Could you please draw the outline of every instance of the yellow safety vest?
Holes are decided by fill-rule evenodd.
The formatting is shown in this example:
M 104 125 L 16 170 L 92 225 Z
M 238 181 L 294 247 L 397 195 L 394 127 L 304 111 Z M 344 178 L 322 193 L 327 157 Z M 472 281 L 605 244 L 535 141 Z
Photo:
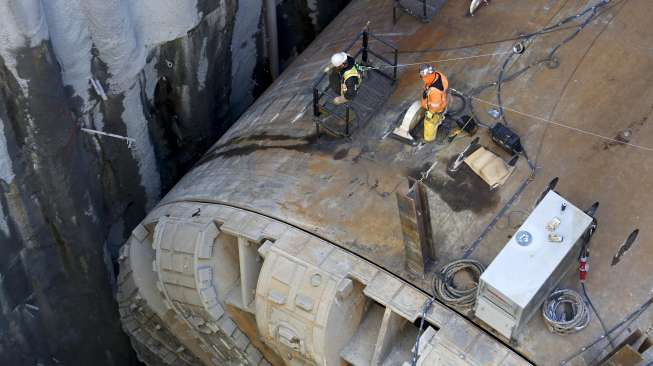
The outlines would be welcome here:
M 361 75 L 357 67 L 357 65 L 354 65 L 353 67 L 348 70 L 344 72 L 341 87 L 341 95 L 344 96 L 347 91 L 346 81 L 350 78 L 353 77 L 358 77 L 359 81 L 359 82 L 355 87 L 357 91 L 357 89 L 359 84 L 362 79 Z

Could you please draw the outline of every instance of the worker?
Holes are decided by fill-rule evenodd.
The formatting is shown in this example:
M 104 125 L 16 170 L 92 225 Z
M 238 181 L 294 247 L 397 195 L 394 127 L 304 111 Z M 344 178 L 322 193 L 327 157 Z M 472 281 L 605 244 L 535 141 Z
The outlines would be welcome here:
M 355 98 L 362 81 L 362 72 L 352 56 L 344 52 L 335 53 L 331 58 L 331 64 L 325 70 L 329 75 L 330 87 L 338 96 L 334 98 L 333 103 L 339 105 L 347 102 Z
M 420 75 L 424 83 L 424 87 L 422 97 L 422 107 L 425 111 L 424 124 L 424 142 L 431 142 L 435 140 L 438 128 L 443 120 L 448 104 L 448 81 L 445 75 L 440 72 L 436 71 L 434 66 L 426 64 L 420 65 Z

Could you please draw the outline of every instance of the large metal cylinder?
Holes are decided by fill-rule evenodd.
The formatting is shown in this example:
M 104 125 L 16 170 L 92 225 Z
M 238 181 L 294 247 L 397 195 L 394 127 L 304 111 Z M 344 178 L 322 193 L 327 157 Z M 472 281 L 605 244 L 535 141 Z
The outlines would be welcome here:
M 460 4 L 450 3 L 441 9 L 449 18 L 465 24 L 453 32 L 445 21 L 424 25 L 405 17 L 392 26 L 392 2 L 377 2 L 353 1 L 313 44 L 293 63 L 159 203 L 133 235 L 121 270 L 126 273 L 147 272 L 136 291 L 140 299 L 126 295 L 132 288 L 122 285 L 123 322 L 143 318 L 130 308 L 158 308 L 145 335 L 130 331 L 145 346 L 157 340 L 163 346 L 149 348 L 164 358 L 171 352 L 179 358 L 191 355 L 206 364 L 342 365 L 402 365 L 410 360 L 415 345 L 422 355 L 417 365 L 448 364 L 493 365 L 528 364 L 512 349 L 489 334 L 489 330 L 436 301 L 425 307 L 435 266 L 425 254 L 437 252 L 438 266 L 470 253 L 489 263 L 499 244 L 481 239 L 506 235 L 506 231 L 490 231 L 529 184 L 532 172 L 524 158 L 519 160 L 506 183 L 494 191 L 470 169 L 447 173 L 447 164 L 472 141 L 469 136 L 454 139 L 449 145 L 429 144 L 415 147 L 387 138 L 411 103 L 420 97 L 423 86 L 414 67 L 422 62 L 443 60 L 438 66 L 459 90 L 472 90 L 491 80 L 504 63 L 505 44 L 495 42 L 478 46 L 480 37 L 500 38 L 514 31 L 514 23 L 485 18 L 463 19 Z M 327 118 L 318 103 L 313 114 L 314 84 L 334 52 L 344 51 L 363 29 L 393 37 L 403 50 L 431 50 L 402 54 L 398 83 L 376 84 L 373 77 L 362 78 L 367 87 L 352 103 L 351 113 L 370 117 L 353 128 L 349 139 L 316 133 L 316 118 Z M 414 232 L 403 231 L 414 217 L 401 220 L 397 199 L 408 195 L 407 177 L 427 183 L 424 200 L 434 248 L 412 248 L 423 270 L 417 274 L 406 269 L 407 241 L 417 242 Z M 545 70 L 546 88 L 537 88 L 537 102 L 519 99 L 531 114 L 544 116 L 559 105 L 565 82 L 551 88 L 552 72 L 571 79 L 575 70 L 556 70 Z M 532 3 L 513 1 L 510 8 L 528 28 L 575 9 L 547 8 L 547 16 L 534 12 Z M 511 346 L 538 361 L 547 360 L 546 349 L 535 341 L 546 330 L 533 327 L 523 343 Z M 526 146 L 537 147 L 550 131 L 531 123 L 516 127 Z M 371 62 L 389 54 L 379 39 L 369 36 Z M 550 348 L 571 348 L 567 341 L 542 337 Z M 415 343 L 422 317 L 428 327 L 419 343 Z M 585 54 L 570 51 L 569 59 L 586 62 Z M 568 148 L 557 139 L 549 139 L 555 150 Z M 156 326 L 175 337 L 159 337 Z M 484 134 L 481 144 L 491 146 L 490 137 Z M 431 51 L 439 42 L 446 51 Z M 474 46 L 456 48 L 457 42 Z M 139 267 L 149 261 L 147 270 Z

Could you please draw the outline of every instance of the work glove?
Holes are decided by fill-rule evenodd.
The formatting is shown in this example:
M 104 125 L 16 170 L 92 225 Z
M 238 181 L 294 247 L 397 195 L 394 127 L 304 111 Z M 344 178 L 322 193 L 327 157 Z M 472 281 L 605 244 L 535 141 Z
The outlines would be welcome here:
M 334 104 L 339 105 L 343 104 L 347 102 L 347 99 L 343 96 L 338 96 L 334 98 L 333 101 Z
M 323 72 L 328 74 L 332 69 L 333 66 L 329 65 L 330 66 L 326 66 L 323 70 Z

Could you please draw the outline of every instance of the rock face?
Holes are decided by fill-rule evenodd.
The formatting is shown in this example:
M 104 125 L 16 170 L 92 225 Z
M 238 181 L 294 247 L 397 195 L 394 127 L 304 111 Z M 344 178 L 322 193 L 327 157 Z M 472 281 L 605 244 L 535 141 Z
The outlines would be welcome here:
M 82 0 L 0 0 L 0 364 L 89 364 L 126 365 L 138 362 L 122 330 L 112 292 L 117 249 L 132 229 L 210 145 L 270 82 L 262 0 Z M 309 24 L 297 31 L 300 36 L 282 44 L 282 48 L 300 51 L 345 3 L 309 1 L 283 1 L 277 7 L 280 24 Z M 290 61 L 294 54 L 283 53 L 282 67 Z M 97 132 L 115 134 L 108 137 Z

